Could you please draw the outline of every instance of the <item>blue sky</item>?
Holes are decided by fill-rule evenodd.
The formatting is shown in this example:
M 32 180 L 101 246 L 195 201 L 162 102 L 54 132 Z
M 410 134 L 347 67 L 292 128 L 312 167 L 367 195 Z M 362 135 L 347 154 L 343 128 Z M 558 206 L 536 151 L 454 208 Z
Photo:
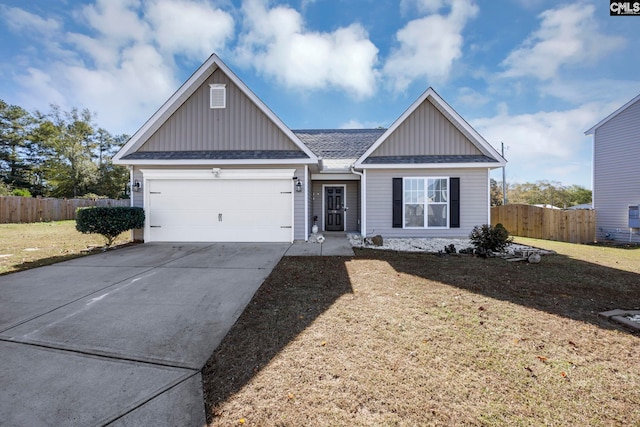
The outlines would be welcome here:
M 583 132 L 640 93 L 640 16 L 610 17 L 607 1 L 485 0 L 273 0 L 5 0 L 0 3 L 0 99 L 30 110 L 48 111 L 49 104 L 90 109 L 97 114 L 96 122 L 114 134 L 134 133 L 213 51 L 292 129 L 374 127 L 388 127 L 430 85 L 497 149 L 505 142 L 508 182 L 557 181 L 591 188 L 591 139 Z

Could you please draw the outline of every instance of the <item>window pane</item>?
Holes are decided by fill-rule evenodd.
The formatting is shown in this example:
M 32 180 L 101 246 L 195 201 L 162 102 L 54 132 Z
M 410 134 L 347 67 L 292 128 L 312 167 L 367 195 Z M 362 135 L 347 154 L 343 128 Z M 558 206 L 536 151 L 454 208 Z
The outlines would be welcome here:
M 447 179 L 428 179 L 428 201 L 433 202 L 439 203 L 447 201 Z
M 428 207 L 428 227 L 447 227 L 447 204 L 429 204 Z
M 405 204 L 405 227 L 424 227 L 424 205 L 420 204 Z
M 424 185 L 423 180 L 415 179 L 404 179 L 404 203 L 423 203 L 424 195 Z

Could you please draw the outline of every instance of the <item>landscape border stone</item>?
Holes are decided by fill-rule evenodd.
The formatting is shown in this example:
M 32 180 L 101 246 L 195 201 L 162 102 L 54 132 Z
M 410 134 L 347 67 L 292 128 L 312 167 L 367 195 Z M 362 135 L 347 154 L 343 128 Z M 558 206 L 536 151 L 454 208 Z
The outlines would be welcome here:
M 630 310 L 617 309 L 609 311 L 601 312 L 598 315 L 606 319 L 626 326 L 635 330 L 640 330 L 640 322 L 629 319 L 631 317 L 640 316 L 640 310 Z

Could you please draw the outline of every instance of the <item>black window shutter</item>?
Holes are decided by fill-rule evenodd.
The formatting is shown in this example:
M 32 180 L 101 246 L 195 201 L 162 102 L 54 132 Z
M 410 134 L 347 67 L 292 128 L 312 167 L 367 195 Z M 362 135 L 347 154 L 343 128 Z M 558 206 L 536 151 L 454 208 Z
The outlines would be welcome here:
M 403 196 L 403 178 L 393 178 L 392 198 L 393 214 L 393 228 L 402 228 L 403 226 L 402 214 Z
M 460 228 L 460 178 L 456 177 L 449 179 L 450 191 L 449 193 L 450 197 L 450 228 Z

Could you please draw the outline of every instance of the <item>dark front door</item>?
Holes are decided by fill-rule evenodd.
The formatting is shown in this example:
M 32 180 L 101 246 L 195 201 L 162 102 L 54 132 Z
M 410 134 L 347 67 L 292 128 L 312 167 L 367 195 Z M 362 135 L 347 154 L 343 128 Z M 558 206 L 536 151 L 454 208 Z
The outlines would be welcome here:
M 325 187 L 325 231 L 344 231 L 344 187 Z

